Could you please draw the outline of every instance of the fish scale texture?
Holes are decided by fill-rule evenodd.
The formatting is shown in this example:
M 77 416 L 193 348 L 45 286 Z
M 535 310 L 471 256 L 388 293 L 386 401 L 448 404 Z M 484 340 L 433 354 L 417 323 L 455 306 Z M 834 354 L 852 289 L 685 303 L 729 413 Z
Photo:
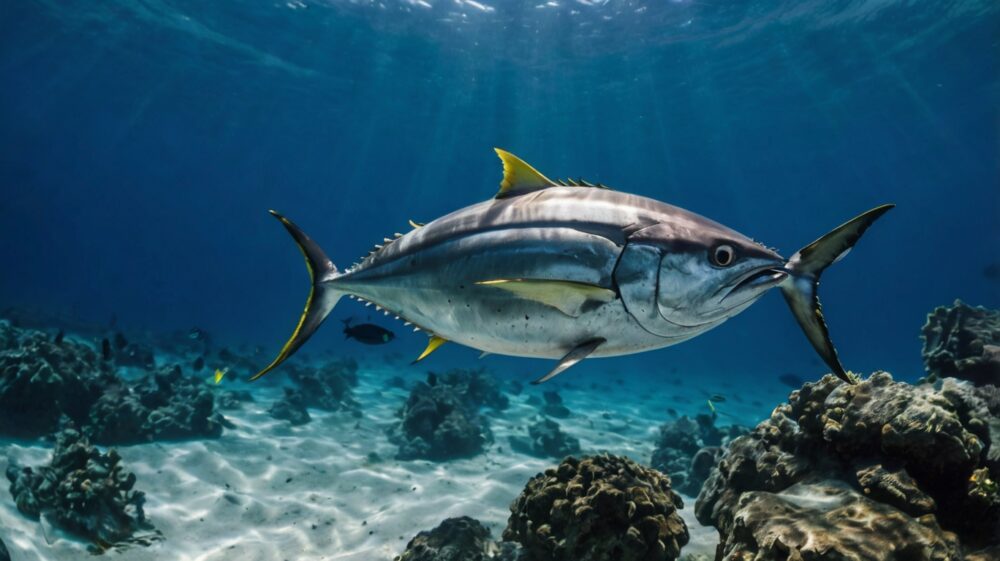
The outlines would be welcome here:
M 698 520 L 720 530 L 719 559 L 746 560 L 955 560 L 1000 552 L 1000 494 L 996 485 L 1000 469 L 995 447 L 1000 445 L 1000 408 L 989 390 L 947 378 L 939 386 L 898 383 L 887 373 L 879 371 L 857 385 L 849 385 L 830 375 L 815 383 L 806 383 L 749 434 L 735 440 L 707 481 L 694 507 Z
M 669 477 L 655 470 L 641 466 L 626 458 L 608 455 L 579 458 L 571 457 L 531 479 L 511 507 L 511 515 L 502 538 L 521 543 L 526 558 L 531 561 L 668 561 L 678 558 L 681 549 L 689 540 L 688 530 L 678 512 L 683 506 L 681 498 L 671 490 Z

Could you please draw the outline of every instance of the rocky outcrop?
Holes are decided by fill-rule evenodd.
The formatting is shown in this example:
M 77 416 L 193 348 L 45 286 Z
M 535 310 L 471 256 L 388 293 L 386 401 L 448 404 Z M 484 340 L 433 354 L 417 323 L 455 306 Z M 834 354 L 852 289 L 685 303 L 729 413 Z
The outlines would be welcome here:
M 1000 495 L 996 481 L 1000 472 L 1000 403 L 990 402 L 991 391 L 947 378 L 938 387 L 895 382 L 889 374 L 880 372 L 852 386 L 831 375 L 803 386 L 749 434 L 734 440 L 704 486 L 694 508 L 699 522 L 717 527 L 721 540 L 717 559 L 813 559 L 932 560 L 955 559 L 1000 546 Z
M 297 386 L 296 390 L 300 395 L 299 399 L 303 401 L 307 407 L 328 411 L 349 411 L 360 417 L 359 404 L 353 399 L 352 388 L 358 384 L 356 362 L 338 361 L 329 363 L 317 368 L 309 368 L 298 366 L 289 369 L 289 377 Z
M 270 416 L 276 419 L 288 421 L 291 425 L 296 426 L 303 425 L 311 421 L 311 417 L 307 409 L 307 404 L 302 392 L 298 390 L 285 387 L 283 397 L 275 402 L 269 410 Z
M 494 377 L 488 374 L 484 368 L 478 369 L 453 369 L 441 374 L 436 375 L 437 383 L 449 386 L 456 392 L 462 394 L 470 405 L 474 407 L 487 407 L 499 411 L 509 408 L 509 399 L 502 391 L 500 385 Z
M 1 538 L 0 540 L 0 561 L 11 561 L 10 555 L 5 544 Z
M 968 380 L 977 385 L 991 384 L 1000 387 L 1000 311 L 968 306 L 957 299 L 951 307 L 939 307 L 929 314 L 922 330 L 924 362 L 928 376 L 921 381 L 934 382 L 947 376 Z
M 476 455 L 482 451 L 486 443 L 492 440 L 488 421 L 478 413 L 476 405 L 468 400 L 458 387 L 438 381 L 432 386 L 422 382 L 415 385 L 399 414 L 400 422 L 389 430 L 389 439 L 399 446 L 398 459 L 408 460 L 420 458 L 435 460 L 444 460 Z
M 580 452 L 580 444 L 578 439 L 568 435 L 562 431 L 559 424 L 549 419 L 541 419 L 528 427 L 528 436 L 510 436 L 511 448 L 515 451 L 528 454 L 542 458 L 555 458 L 560 459 Z
M 227 422 L 216 410 L 213 391 L 201 380 L 185 376 L 180 367 L 175 365 L 160 368 L 148 374 L 141 380 L 132 384 L 119 383 L 109 388 L 93 406 L 83 431 L 91 440 L 101 444 L 129 444 L 159 440 L 174 440 L 194 438 L 215 438 L 220 437 Z
M 41 331 L 15 328 L 9 322 L 0 320 L 0 434 L 26 438 L 36 437 L 51 433 L 58 428 L 60 418 L 64 416 L 79 424 L 86 422 L 91 407 L 109 386 L 116 384 L 118 380 L 110 364 L 103 360 L 90 346 L 64 338 L 57 341 Z
M 432 530 L 419 532 L 407 545 L 405 551 L 394 561 L 514 561 L 517 557 L 517 549 L 515 544 L 497 542 L 492 539 L 490 530 L 473 518 L 463 517 L 445 519 L 440 525 Z
M 734 425 L 721 429 L 715 426 L 715 417 L 707 414 L 700 414 L 694 419 L 684 416 L 660 426 L 657 443 L 651 458 L 652 467 L 671 476 L 671 480 L 675 489 L 688 496 L 697 496 L 704 482 L 723 453 L 723 447 L 736 437 L 749 432 L 746 427 Z
M 544 403 L 541 408 L 541 412 L 548 416 L 556 418 L 568 418 L 570 415 L 570 410 L 564 406 L 561 396 L 555 391 L 545 391 L 543 394 Z
M 528 561 L 663 561 L 676 559 L 689 538 L 687 528 L 678 512 L 683 505 L 680 497 L 671 490 L 669 477 L 655 470 L 643 467 L 626 458 L 604 455 L 578 459 L 571 457 L 531 479 L 511 507 L 511 514 L 502 538 L 520 543 Z
M 133 489 L 137 478 L 121 466 L 120 457 L 114 449 L 103 454 L 93 446 L 82 433 L 72 428 L 65 428 L 57 434 L 55 447 L 50 465 L 35 468 L 18 466 L 12 462 L 5 473 L 10 483 L 10 491 L 20 512 L 34 520 L 44 516 L 48 521 L 57 526 L 88 539 L 102 548 L 120 542 L 130 540 L 138 531 L 152 530 L 143 513 L 144 494 Z

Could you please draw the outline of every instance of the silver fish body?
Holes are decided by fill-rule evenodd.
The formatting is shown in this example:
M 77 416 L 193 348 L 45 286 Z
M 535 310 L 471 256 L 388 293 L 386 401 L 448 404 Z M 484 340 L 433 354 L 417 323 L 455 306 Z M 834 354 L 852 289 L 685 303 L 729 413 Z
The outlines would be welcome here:
M 847 252 L 867 226 L 890 207 L 880 207 L 842 226 L 787 260 L 738 232 L 686 210 L 644 197 L 597 187 L 569 185 L 552 181 L 512 155 L 498 150 L 505 166 L 504 182 L 497 198 L 460 209 L 386 242 L 345 272 L 337 270 L 316 244 L 285 218 L 278 216 L 303 250 L 315 283 L 304 316 L 279 357 L 255 377 L 265 374 L 292 353 L 313 333 L 342 294 L 360 298 L 434 336 L 422 358 L 444 341 L 459 343 L 488 353 L 562 360 L 548 378 L 586 357 L 625 355 L 673 345 L 710 330 L 748 307 L 769 290 L 780 285 L 807 336 L 834 371 L 846 378 L 818 311 L 815 287 L 821 270 Z

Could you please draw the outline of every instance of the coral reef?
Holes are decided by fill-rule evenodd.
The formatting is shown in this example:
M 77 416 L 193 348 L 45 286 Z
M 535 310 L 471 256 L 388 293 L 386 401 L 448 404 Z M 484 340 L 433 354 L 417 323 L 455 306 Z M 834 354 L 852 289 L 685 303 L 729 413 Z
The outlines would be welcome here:
M 549 419 L 541 419 L 528 427 L 528 436 L 514 436 L 510 437 L 511 448 L 516 451 L 542 458 L 552 457 L 560 458 L 580 453 L 579 439 L 568 435 L 562 431 L 558 423 Z
M 299 366 L 290 369 L 290 379 L 297 385 L 301 400 L 305 402 L 305 406 L 328 411 L 337 411 L 346 410 L 360 416 L 360 410 L 358 404 L 352 397 L 352 388 L 358 384 L 356 362 L 337 361 L 328 363 L 318 368 L 306 368 Z
M 507 407 L 506 396 L 501 396 L 494 381 L 479 371 L 452 371 L 440 377 L 433 374 L 428 376 L 429 383 L 422 382 L 415 384 L 405 404 L 399 412 L 400 422 L 389 430 L 390 440 L 399 446 L 398 459 L 411 459 L 422 458 L 434 460 L 444 460 L 475 455 L 482 451 L 486 443 L 492 440 L 489 423 L 478 411 L 482 405 Z
M 57 343 L 42 332 L 11 327 L 9 323 L 0 321 L 0 433 L 23 437 L 39 437 L 56 431 L 63 416 L 79 426 L 89 439 L 100 444 L 126 444 L 154 440 L 220 436 L 226 421 L 214 411 L 214 398 L 209 388 L 199 381 L 184 376 L 179 367 L 163 367 L 148 373 L 138 380 L 127 382 L 118 377 L 109 363 L 101 359 L 92 347 L 63 338 Z M 134 344 L 121 342 L 123 350 Z
M 545 391 L 543 394 L 544 404 L 541 409 L 542 413 L 548 416 L 556 418 L 566 418 L 570 416 L 570 410 L 564 406 L 561 396 L 555 391 Z
M 484 368 L 478 369 L 453 369 L 444 373 L 435 375 L 438 384 L 451 386 L 455 392 L 462 394 L 470 405 L 476 407 L 488 407 L 500 411 L 507 409 L 509 405 L 509 399 L 503 394 L 500 385 L 494 377 L 488 374 Z
M 311 421 L 311 417 L 308 412 L 305 398 L 301 391 L 289 388 L 285 388 L 283 397 L 274 403 L 269 410 L 270 416 L 276 419 L 285 420 L 295 426 L 303 425 Z
M 968 306 L 957 299 L 951 307 L 940 306 L 927 316 L 927 321 L 922 329 L 923 347 L 923 358 L 928 376 L 921 381 L 934 382 L 945 377 L 953 377 L 968 380 L 977 385 L 991 384 L 1000 387 L 1000 311 Z
M 173 365 L 159 368 L 133 384 L 119 383 L 108 389 L 94 405 L 90 411 L 88 424 L 84 426 L 83 432 L 93 441 L 103 444 L 127 444 L 159 440 L 172 440 L 192 438 L 218 438 L 228 422 L 215 409 L 213 391 L 201 381 L 184 375 L 180 367 Z
M 723 453 L 723 447 L 736 437 L 749 432 L 746 427 L 734 425 L 722 430 L 715 426 L 715 417 L 707 414 L 698 414 L 694 420 L 686 416 L 667 422 L 660 427 L 658 440 L 651 458 L 652 467 L 671 476 L 673 487 L 680 492 L 692 497 L 697 496 L 704 482 Z
M 491 438 L 488 422 L 449 385 L 437 384 L 431 387 L 425 383 L 417 383 L 399 414 L 401 422 L 390 430 L 390 440 L 399 446 L 398 459 L 412 459 L 421 458 L 439 460 L 471 456 L 481 452 L 484 446 Z
M 991 391 L 949 378 L 937 386 L 896 383 L 888 373 L 880 372 L 852 386 L 829 374 L 817 383 L 806 383 L 749 434 L 734 440 L 702 489 L 694 508 L 699 521 L 720 531 L 719 559 L 899 559 L 914 560 L 960 559 L 963 554 L 1000 547 L 1000 493 L 996 482 L 1000 473 L 1000 401 L 990 401 Z
M 117 379 L 111 367 L 89 346 L 67 339 L 56 342 L 43 332 L 16 328 L 6 321 L 0 321 L 0 433 L 20 437 L 36 437 L 51 433 L 58 428 L 60 417 L 65 416 L 78 423 L 85 423 L 90 408 L 109 385 L 116 383 Z
M 44 516 L 55 525 L 91 540 L 100 547 L 127 540 L 139 531 L 151 529 L 143 513 L 144 493 L 133 490 L 136 480 L 135 475 L 125 470 L 120 464 L 120 458 L 114 448 L 102 455 L 80 431 L 67 427 L 58 433 L 50 465 L 36 468 L 18 466 L 12 463 L 8 466 L 6 474 L 11 483 L 10 491 L 20 512 L 34 520 Z
M 578 459 L 571 457 L 531 479 L 511 507 L 511 515 L 503 535 L 504 539 L 519 542 L 530 561 L 655 561 L 676 559 L 689 538 L 687 528 L 678 512 L 683 505 L 680 497 L 671 490 L 669 477 L 657 471 L 643 467 L 625 458 L 603 455 Z
M 223 410 L 229 410 L 240 409 L 244 403 L 249 403 L 254 401 L 253 395 L 249 392 L 244 390 L 229 390 L 227 391 L 222 391 L 216 394 L 216 407 Z
M 490 530 L 473 518 L 463 517 L 445 519 L 440 525 L 432 530 L 419 532 L 407 545 L 405 551 L 394 561 L 514 561 L 517 557 L 517 549 L 515 544 L 507 543 L 499 543 L 491 539 Z

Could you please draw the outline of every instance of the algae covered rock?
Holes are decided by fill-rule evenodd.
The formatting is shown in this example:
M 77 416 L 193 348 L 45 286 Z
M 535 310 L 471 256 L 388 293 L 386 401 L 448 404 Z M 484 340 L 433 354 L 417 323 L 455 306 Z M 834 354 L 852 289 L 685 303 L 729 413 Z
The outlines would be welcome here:
M 683 505 L 680 497 L 671 490 L 669 477 L 655 470 L 641 466 L 626 458 L 604 455 L 578 459 L 571 457 L 531 479 L 511 507 L 511 514 L 502 538 L 520 543 L 528 560 L 535 561 L 656 561 L 677 559 L 681 549 L 689 540 L 688 530 L 678 512 Z
M 490 530 L 473 518 L 463 517 L 445 519 L 439 526 L 429 531 L 421 531 L 408 543 L 404 552 L 395 558 L 395 561 L 512 561 L 517 557 L 513 544 L 500 544 L 492 539 Z
M 83 431 L 91 440 L 103 444 L 129 444 L 159 440 L 176 440 L 194 438 L 219 438 L 227 422 L 215 409 L 215 393 L 201 380 L 184 375 L 180 367 L 173 364 L 148 373 L 141 379 L 133 383 L 120 382 L 108 388 L 91 409 Z
M 963 555 L 1000 545 L 1000 495 L 997 490 L 1000 436 L 1000 410 L 974 385 L 948 378 L 937 387 L 896 382 L 888 373 L 881 372 L 850 386 L 829 374 L 817 383 L 806 383 L 749 434 L 734 440 L 703 488 L 694 508 L 699 521 L 720 531 L 720 559 L 900 559 L 913 560 L 960 559 Z
M 89 539 L 98 544 L 112 544 L 128 540 L 139 531 L 152 529 L 143 512 L 144 494 L 133 489 L 137 478 L 120 464 L 121 458 L 113 448 L 104 454 L 94 447 L 82 433 L 72 428 L 65 428 L 57 434 L 55 447 L 50 465 L 35 468 L 18 466 L 12 462 L 5 473 L 10 483 L 10 490 L 19 511 L 30 518 L 37 519 L 44 515 L 52 523 L 68 531 Z
M 498 384 L 481 371 L 461 371 L 455 370 L 442 375 L 428 374 L 428 382 L 420 382 L 414 385 L 405 403 L 398 413 L 400 421 L 389 429 L 389 439 L 399 446 L 398 459 L 408 460 L 420 458 L 438 461 L 472 456 L 482 452 L 486 444 L 493 440 L 488 420 L 478 412 L 481 407 L 503 408 L 508 405 L 506 396 L 499 393 Z
M 288 421 L 291 425 L 296 426 L 303 425 L 311 421 L 311 417 L 308 412 L 306 399 L 300 390 L 285 387 L 283 397 L 275 402 L 269 410 L 270 416 L 276 419 Z
M 8 321 L 0 321 L 0 433 L 20 437 L 38 437 L 57 430 L 61 416 L 65 416 L 79 424 L 86 422 L 89 410 L 107 388 L 118 382 L 113 370 L 90 346 L 62 338 L 57 342 L 43 332 L 13 327 Z
M 927 321 L 922 330 L 922 337 L 924 341 L 922 354 L 928 375 L 925 381 L 932 382 L 945 377 L 953 377 L 968 380 L 977 385 L 990 384 L 1000 386 L 1000 311 L 968 306 L 957 299 L 951 307 L 940 306 L 927 315 Z
M 528 427 L 528 436 L 514 436 L 510 437 L 511 448 L 516 451 L 543 458 L 550 457 L 559 458 L 580 453 L 580 447 L 579 440 L 563 432 L 558 423 L 549 419 L 541 419 Z
M 723 453 L 723 447 L 736 437 L 746 433 L 749 429 L 735 424 L 723 430 L 715 426 L 715 417 L 707 414 L 700 414 L 694 419 L 684 416 L 664 424 L 660 427 L 655 449 L 652 454 L 650 463 L 653 468 L 670 475 L 674 488 L 689 496 L 697 496 L 704 482 Z

